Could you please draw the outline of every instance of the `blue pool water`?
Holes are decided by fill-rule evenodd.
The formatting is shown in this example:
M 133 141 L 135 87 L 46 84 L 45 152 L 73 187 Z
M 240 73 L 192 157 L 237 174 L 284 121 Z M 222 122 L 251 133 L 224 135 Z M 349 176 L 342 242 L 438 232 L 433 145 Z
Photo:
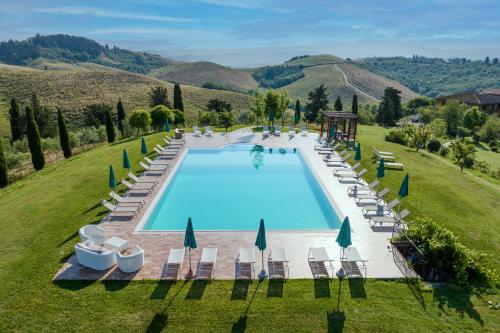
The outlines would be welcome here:
M 185 230 L 188 217 L 192 218 L 195 230 L 257 230 L 260 218 L 264 218 L 267 230 L 301 230 L 334 229 L 340 226 L 339 219 L 314 176 L 298 150 L 290 149 L 269 149 L 262 146 L 242 145 L 231 145 L 220 149 L 189 149 L 185 157 L 145 223 L 143 230 Z

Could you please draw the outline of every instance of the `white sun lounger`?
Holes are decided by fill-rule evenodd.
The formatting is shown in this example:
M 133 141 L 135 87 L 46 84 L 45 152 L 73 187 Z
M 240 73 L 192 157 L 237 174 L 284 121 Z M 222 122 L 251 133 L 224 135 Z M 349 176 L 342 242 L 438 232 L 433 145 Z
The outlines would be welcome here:
M 183 146 L 184 144 L 184 142 L 180 141 L 169 141 L 165 138 L 162 138 L 162 139 L 167 145 L 167 147 L 174 147 L 179 148 Z
M 156 152 L 159 159 L 167 160 L 171 160 L 175 158 L 177 155 L 177 153 L 169 152 L 164 152 L 159 149 L 156 147 L 155 147 L 152 149 Z
M 141 162 L 139 162 L 139 165 L 144 169 L 147 171 L 157 172 L 161 172 L 163 173 L 168 169 L 167 166 L 161 165 L 146 165 L 145 163 Z
M 198 126 L 193 126 L 193 135 L 195 136 L 199 136 L 197 137 L 201 136 L 202 133 Z
M 176 154 L 183 148 L 180 146 L 175 146 L 171 147 L 171 146 L 162 147 L 161 145 L 157 144 L 154 146 L 163 153 L 166 154 Z
M 144 176 L 138 177 L 132 173 L 130 171 L 127 176 L 135 183 L 149 183 L 158 184 L 158 177 L 156 176 Z
M 364 169 L 357 173 L 343 174 L 339 175 L 339 179 L 340 181 L 344 181 L 348 180 L 350 181 L 352 180 L 357 182 L 364 174 L 368 172 L 368 170 L 366 169 Z
M 132 207 L 126 206 L 116 206 L 112 204 L 106 200 L 102 200 L 101 204 L 110 211 L 109 215 L 126 215 L 124 216 L 136 215 L 137 212 L 139 208 L 139 206 Z
M 274 126 L 274 135 L 279 136 L 281 135 L 281 126 Z
M 265 137 L 269 136 L 270 134 L 268 126 L 264 125 L 263 128 L 262 135 Z
M 269 278 L 274 278 L 287 279 L 289 276 L 289 265 L 288 267 L 289 259 L 287 253 L 287 249 L 284 247 L 272 247 L 268 259 L 268 264 L 270 268 Z
M 395 154 L 391 152 L 381 151 L 377 150 L 372 144 L 371 147 L 373 151 L 374 152 L 379 155 L 393 156 Z
M 217 258 L 218 248 L 203 248 L 201 258 L 198 264 L 196 275 L 196 280 L 211 280 L 215 271 L 216 260 Z
M 356 247 L 351 246 L 343 251 L 343 255 L 341 259 L 341 263 L 347 276 L 350 277 L 353 272 L 353 264 L 355 264 L 359 269 L 361 276 L 366 279 L 367 271 L 366 262 L 369 260 L 364 259 L 359 253 Z M 362 269 L 364 272 L 364 276 L 361 272 Z
M 404 210 L 394 216 L 380 216 L 376 215 L 372 216 L 369 217 L 369 222 L 371 226 L 375 226 L 377 224 L 386 224 L 384 223 L 396 224 L 402 221 L 405 217 L 409 215 L 411 213 L 406 209 L 404 209 Z
M 141 183 L 133 184 L 122 178 L 121 183 L 124 185 L 130 190 L 137 191 L 145 191 L 150 192 L 152 189 L 154 185 L 155 184 L 147 183 Z
M 295 130 L 295 128 L 293 126 L 289 126 L 288 129 L 288 134 L 290 137 L 294 137 L 296 133 Z
M 398 169 L 403 170 L 404 168 L 404 164 L 402 163 L 389 162 L 385 162 L 385 159 L 384 162 L 384 168 L 387 169 Z M 380 161 L 379 159 L 378 165 L 380 165 Z
M 362 211 L 366 216 L 368 213 L 381 216 L 385 215 L 389 215 L 392 211 L 392 209 L 399 205 L 400 201 L 397 199 L 395 199 L 390 202 L 385 205 L 386 206 L 380 205 L 370 205 L 364 206 L 362 207 Z
M 177 280 L 182 270 L 183 263 L 185 254 L 185 248 L 179 248 L 175 249 L 171 249 L 167 260 L 165 265 L 164 276 L 166 279 L 170 279 Z
M 379 181 L 378 179 L 374 181 L 366 186 L 362 185 L 356 185 L 348 187 L 347 191 L 349 195 L 350 194 L 354 195 L 365 194 L 369 194 L 373 189 L 379 185 Z
M 142 206 L 144 202 L 144 200 L 139 197 L 122 197 L 113 191 L 112 190 L 109 194 L 110 197 L 118 202 L 120 205 L 125 206 L 129 206 L 133 207 L 138 206 Z
M 323 156 L 323 161 L 328 162 L 328 161 L 332 161 L 345 160 L 345 155 L 349 155 L 348 154 L 347 150 L 344 150 L 338 153 L 337 153 L 334 151 L 328 154 L 325 154 L 324 158 Z
M 184 143 L 184 139 L 174 139 L 170 138 L 167 134 L 164 139 L 168 141 L 168 143 L 173 143 L 171 144 L 178 143 L 182 143 L 182 144 Z
M 385 188 L 380 191 L 376 193 L 372 194 L 361 194 L 357 196 L 356 197 L 355 199 L 358 203 L 362 200 L 374 200 L 377 202 L 383 198 L 386 194 L 390 192 L 389 188 Z
M 306 136 L 308 135 L 308 131 L 306 127 L 306 125 L 301 125 L 301 136 Z
M 341 175 L 345 174 L 352 173 L 357 169 L 361 167 L 361 163 L 358 162 L 351 167 L 347 166 L 341 167 L 333 167 L 333 174 L 338 176 Z
M 333 260 L 329 258 L 325 248 L 323 247 L 310 247 L 308 255 L 308 261 L 313 271 L 313 278 L 330 278 L 328 268 L 333 272 L 333 263 L 332 265 Z
M 317 149 L 318 153 L 321 154 L 326 154 L 328 155 L 334 153 L 336 150 L 340 145 L 340 143 L 336 143 L 333 147 L 321 147 Z
M 239 255 L 237 261 L 239 268 L 239 274 L 238 278 L 247 279 L 251 279 L 253 274 L 255 277 L 255 261 L 256 263 L 255 255 L 253 247 L 246 247 L 244 248 L 239 248 Z
M 170 162 L 169 162 L 165 160 L 158 159 L 154 160 L 152 160 L 146 156 L 145 155 L 144 160 L 150 165 L 163 165 L 170 166 Z
M 213 131 L 211 127 L 212 126 L 205 126 L 205 135 L 208 136 L 212 136 L 214 132 Z

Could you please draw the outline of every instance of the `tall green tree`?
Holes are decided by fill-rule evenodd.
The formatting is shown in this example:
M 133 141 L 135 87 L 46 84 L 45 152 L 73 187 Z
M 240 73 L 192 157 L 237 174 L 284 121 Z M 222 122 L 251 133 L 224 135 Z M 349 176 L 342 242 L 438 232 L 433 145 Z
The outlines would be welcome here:
M 22 135 L 22 131 L 20 127 L 20 116 L 19 107 L 15 98 L 12 98 L 11 100 L 9 112 L 9 116 L 11 132 L 12 140 L 15 141 L 21 139 Z
M 108 109 L 106 112 L 105 122 L 106 128 L 107 140 L 109 143 L 113 143 L 115 140 L 116 135 L 112 119 L 111 110 Z
M 281 118 L 279 117 L 280 107 L 280 94 L 272 89 L 268 89 L 265 96 L 265 103 L 266 107 L 265 110 L 265 114 L 268 120 L 271 125 L 274 125 L 275 120 Z
M 353 95 L 352 104 L 352 109 L 351 107 L 352 113 L 353 113 L 357 115 L 358 113 L 358 99 L 357 94 L 355 94 Z
M 284 124 L 286 112 L 290 103 L 290 99 L 289 99 L 287 91 L 286 90 L 279 93 L 279 104 L 278 111 L 276 117 L 281 120 L 282 126 L 284 126 Z
M 474 133 L 486 122 L 487 118 L 486 114 L 481 111 L 476 107 L 472 107 L 466 111 L 464 115 L 463 122 L 464 127 L 468 128 L 470 131 Z
M 210 111 L 215 111 L 219 113 L 224 112 L 231 112 L 233 109 L 232 105 L 228 102 L 217 98 L 213 99 L 210 99 L 207 104 L 207 109 Z
M 149 112 L 144 110 L 138 109 L 140 110 L 136 110 L 130 115 L 128 120 L 131 127 L 137 129 L 137 134 L 135 135 L 138 135 L 141 128 L 144 132 L 151 124 L 152 120 Z
M 42 106 L 36 93 L 33 93 L 31 97 L 31 102 L 32 108 L 34 115 L 35 120 L 39 129 L 41 137 L 48 137 L 52 135 L 55 135 L 53 125 L 51 129 L 51 111 L 46 107 Z
M 71 148 L 69 135 L 63 115 L 60 109 L 58 109 L 58 128 L 60 143 L 65 158 L 68 158 L 72 156 L 72 152 Z
M 297 124 L 300 122 L 300 118 L 301 108 L 300 101 L 301 100 L 297 99 L 295 105 L 294 123 Z
M 168 100 L 168 92 L 166 87 L 162 86 L 158 86 L 151 88 L 149 95 L 150 103 L 150 107 L 154 107 L 158 105 L 164 105 L 170 108 L 170 104 Z
M 339 95 L 335 101 L 334 106 L 334 111 L 342 111 L 343 109 L 343 107 L 340 96 Z
M 377 123 L 391 126 L 395 125 L 396 121 L 400 119 L 402 115 L 402 111 L 400 91 L 392 87 L 387 87 L 384 92 L 384 95 L 380 104 L 379 109 L 377 115 Z
M 158 105 L 150 110 L 152 125 L 157 131 L 161 131 L 164 127 L 166 119 L 168 119 L 170 124 L 174 124 L 175 120 L 175 116 L 174 112 L 165 106 L 163 105 Z
M 35 170 L 40 170 L 44 168 L 45 162 L 43 151 L 41 144 L 41 139 L 39 130 L 37 124 L 35 120 L 33 110 L 28 105 L 26 108 L 26 129 L 28 144 L 31 154 L 32 163 Z
M 174 109 L 178 109 L 179 110 L 184 111 L 183 100 L 182 96 L 182 92 L 179 84 L 175 82 L 174 86 L 173 101 L 173 105 Z
M 124 135 L 125 127 L 125 118 L 126 116 L 122 101 L 120 98 L 117 104 L 117 114 L 118 128 L 123 138 Z
M 449 101 L 439 109 L 439 113 L 440 112 L 446 124 L 446 131 L 449 136 L 456 136 L 458 133 L 458 128 L 462 126 L 464 118 L 465 113 L 468 106 L 464 104 L 457 101 Z
M 326 93 L 326 88 L 323 84 L 308 93 L 308 101 L 309 101 L 306 105 L 304 117 L 309 122 L 316 122 L 320 113 L 326 111 L 328 107 L 328 93 Z
M 225 128 L 225 132 L 227 133 L 228 128 L 232 126 L 234 122 L 233 113 L 229 111 L 225 111 L 220 113 L 219 114 L 219 121 L 220 121 L 222 126 Z
M 262 117 L 264 116 L 266 109 L 265 95 L 259 90 L 254 91 L 254 99 L 253 103 L 250 108 L 252 113 L 254 114 L 257 125 L 262 121 Z
M 6 159 L 2 140 L 0 140 L 0 188 L 6 187 L 8 184 L 8 172 L 7 163 Z

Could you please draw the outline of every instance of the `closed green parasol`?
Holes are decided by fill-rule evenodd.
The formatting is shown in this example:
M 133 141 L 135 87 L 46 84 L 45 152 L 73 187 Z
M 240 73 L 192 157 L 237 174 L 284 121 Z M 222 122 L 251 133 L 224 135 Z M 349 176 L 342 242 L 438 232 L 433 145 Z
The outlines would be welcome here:
M 338 235 L 336 239 L 336 241 L 341 248 L 341 259 L 343 256 L 344 249 L 351 245 L 352 245 L 351 238 L 351 234 L 349 218 L 346 216 L 341 226 L 341 228 Z
M 384 177 L 385 175 L 385 163 L 383 158 L 382 158 L 379 163 L 379 165 L 377 169 L 377 178 L 380 179 Z
M 255 244 L 261 252 L 262 254 L 262 269 L 260 273 L 259 274 L 259 278 L 263 280 L 266 276 L 265 268 L 264 263 L 264 253 L 263 253 L 267 246 L 266 241 L 266 235 L 264 222 L 263 218 L 262 220 L 261 218 L 256 240 Z
M 409 174 L 406 174 L 400 186 L 400 188 L 398 194 L 400 197 L 401 198 L 408 196 L 409 192 Z
M 185 234 L 184 243 L 184 247 L 190 248 L 189 249 L 189 253 L 190 271 L 188 275 L 188 276 L 192 276 L 191 255 L 191 249 L 196 249 L 197 247 L 194 231 L 191 218 L 189 216 Z
M 123 150 L 123 168 L 126 169 L 131 169 L 131 164 L 129 159 L 128 152 L 125 150 Z
M 145 155 L 148 154 L 148 151 L 144 137 L 141 137 L 141 153 Z
M 170 132 L 171 128 L 170 130 L 170 125 L 168 119 L 168 118 L 165 119 L 164 128 L 165 132 L 168 132 L 166 133 Z
M 359 142 L 356 149 L 355 157 L 354 160 L 359 161 L 361 160 L 361 147 Z
M 113 189 L 116 187 L 116 182 L 115 177 L 114 170 L 112 165 L 110 165 L 109 168 L 109 186 L 112 190 Z

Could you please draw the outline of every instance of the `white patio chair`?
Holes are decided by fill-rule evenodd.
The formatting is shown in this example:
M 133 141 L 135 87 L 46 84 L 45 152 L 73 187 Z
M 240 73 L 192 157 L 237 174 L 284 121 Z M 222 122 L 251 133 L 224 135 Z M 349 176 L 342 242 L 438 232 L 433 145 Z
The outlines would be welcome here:
M 205 135 L 208 136 L 212 136 L 214 132 L 211 127 L 212 126 L 205 126 Z
M 198 137 L 202 135 L 202 133 L 198 126 L 193 126 L 193 135 Z
M 106 230 L 98 226 L 90 224 L 82 227 L 79 230 L 79 236 L 82 243 L 83 243 L 87 241 L 91 241 L 95 244 L 98 245 L 102 245 L 107 238 Z
M 306 136 L 308 135 L 308 131 L 306 125 L 302 124 L 304 125 L 301 125 L 301 136 Z
M 144 250 L 140 248 L 137 244 L 133 249 L 129 250 L 131 253 L 125 254 L 117 253 L 117 257 L 118 267 L 122 272 L 128 273 L 135 272 L 141 269 L 144 265 Z
M 265 137 L 266 137 L 270 135 L 269 129 L 268 126 L 264 125 L 263 128 L 262 134 L 264 138 Z
M 111 249 L 107 249 L 94 244 L 88 241 L 84 243 L 77 243 L 74 247 L 77 260 L 79 264 L 92 269 L 101 271 L 106 270 L 114 266 L 117 262 L 117 258 L 115 250 Z

